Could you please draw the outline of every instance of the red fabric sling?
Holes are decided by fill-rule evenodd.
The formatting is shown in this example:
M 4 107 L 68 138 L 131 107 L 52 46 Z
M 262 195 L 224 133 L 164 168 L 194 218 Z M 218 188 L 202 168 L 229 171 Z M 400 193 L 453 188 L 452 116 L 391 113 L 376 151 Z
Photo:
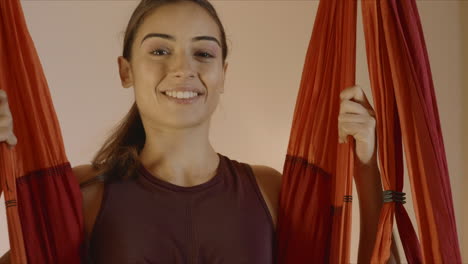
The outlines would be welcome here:
M 0 87 L 7 92 L 9 104 L 14 121 L 14 132 L 18 139 L 18 144 L 10 151 L 5 144 L 0 144 L 0 179 L 1 189 L 5 195 L 12 263 L 80 263 L 79 248 L 84 237 L 81 198 L 78 182 L 73 174 L 64 150 L 62 136 L 49 91 L 47 82 L 33 42 L 30 36 L 19 0 L 1 0 L 0 8 Z
M 312 261 L 318 263 L 349 263 L 349 250 L 351 226 L 351 209 L 352 181 L 354 169 L 354 159 L 353 144 L 338 144 L 338 131 L 337 124 L 340 101 L 339 95 L 342 90 L 355 84 L 356 24 L 357 1 L 326 0 L 320 2 L 316 16 L 312 35 L 306 57 L 292 125 L 286 160 L 284 166 L 278 218 L 278 241 L 279 263 L 308 263 Z
M 401 192 L 403 185 L 403 167 L 401 142 L 403 142 L 408 173 L 412 186 L 412 195 L 419 229 L 420 247 L 410 220 L 402 203 L 385 203 L 382 209 L 376 243 L 371 263 L 383 263 L 388 259 L 393 218 L 394 214 L 408 263 L 461 263 L 461 258 L 456 226 L 447 164 L 430 66 L 422 28 L 415 0 L 396 0 L 374 1 L 362 1 L 362 6 L 368 62 L 378 122 L 377 130 L 379 145 L 384 147 L 379 148 L 380 161 L 382 180 L 385 190 L 394 190 Z
M 384 191 L 388 192 L 381 213 L 375 247 L 371 263 L 385 263 L 389 260 L 393 220 L 395 216 L 408 263 L 461 263 L 448 170 L 430 68 L 421 25 L 415 0 L 362 0 L 363 21 L 366 37 L 366 48 L 376 114 L 379 162 Z M 286 159 L 283 171 L 283 184 L 281 189 L 278 225 L 279 234 L 278 239 L 280 263 L 306 263 L 311 261 L 323 263 L 349 263 L 349 248 L 351 200 L 351 180 L 353 176 L 353 158 L 354 140 L 343 146 L 337 146 L 337 121 L 339 106 L 339 92 L 349 86 L 354 85 L 355 51 L 356 1 L 328 0 L 320 2 L 308 51 L 305 61 L 300 89 L 296 105 Z M 402 202 L 403 175 L 402 140 L 404 144 L 421 241 L 421 247 Z

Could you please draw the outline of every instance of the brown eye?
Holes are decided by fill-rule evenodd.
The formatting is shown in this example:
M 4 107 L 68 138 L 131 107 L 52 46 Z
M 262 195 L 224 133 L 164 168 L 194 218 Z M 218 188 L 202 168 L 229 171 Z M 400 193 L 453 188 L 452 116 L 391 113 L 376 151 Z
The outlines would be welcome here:
M 150 54 L 158 56 L 161 56 L 158 54 L 162 54 L 159 52 L 166 52 L 167 54 L 167 51 L 162 49 L 154 49 L 156 50 L 152 50 L 150 53 Z
M 196 54 L 199 55 L 204 58 L 214 58 L 214 56 L 207 52 L 200 52 Z

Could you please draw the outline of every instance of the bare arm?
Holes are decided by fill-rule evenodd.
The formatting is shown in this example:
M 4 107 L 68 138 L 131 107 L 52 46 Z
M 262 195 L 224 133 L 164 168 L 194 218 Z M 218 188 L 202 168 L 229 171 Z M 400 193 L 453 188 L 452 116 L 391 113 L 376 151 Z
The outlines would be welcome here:
M 7 251 L 0 259 L 0 264 L 10 264 L 10 251 Z
M 380 213 L 383 204 L 382 193 L 382 187 L 380 173 L 378 169 L 377 163 L 375 160 L 369 166 L 356 163 L 357 166 L 355 180 L 357 192 L 359 197 L 360 219 L 360 236 L 358 254 L 358 263 L 370 263 L 370 261 L 375 242 Z M 390 258 L 388 263 L 400 263 L 398 250 L 395 243 L 394 234 L 392 234 L 392 245 Z

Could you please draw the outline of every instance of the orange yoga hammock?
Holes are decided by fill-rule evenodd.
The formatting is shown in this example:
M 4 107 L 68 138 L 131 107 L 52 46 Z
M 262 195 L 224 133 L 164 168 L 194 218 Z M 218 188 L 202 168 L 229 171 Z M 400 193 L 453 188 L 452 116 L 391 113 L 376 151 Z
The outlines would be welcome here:
M 424 38 L 415 0 L 361 0 L 369 69 L 376 113 L 379 162 L 384 191 L 384 205 L 381 211 L 377 236 L 371 263 L 385 263 L 389 260 L 393 221 L 395 217 L 408 263 L 461 263 L 447 164 L 434 90 Z M 278 225 L 279 263 L 307 263 L 312 260 L 318 263 L 349 263 L 349 247 L 350 237 L 354 140 L 338 145 L 337 121 L 340 106 L 339 95 L 340 91 L 354 84 L 355 64 L 355 46 L 357 1 L 351 0 L 320 0 L 309 48 L 306 57 L 299 94 L 297 100 L 283 174 Z M 402 140 L 403 140 L 419 230 L 420 244 L 404 207 Z
M 0 88 L 7 92 L 9 104 L 14 120 L 14 132 L 18 139 L 18 144 L 10 151 L 6 144 L 0 144 L 0 186 L 5 196 L 7 217 L 11 251 L 11 261 L 15 264 L 38 263 L 45 264 L 55 263 L 80 264 L 80 247 L 84 238 L 81 194 L 77 180 L 73 174 L 65 153 L 60 129 L 42 67 L 27 27 L 19 0 L 0 0 Z
M 376 244 L 371 262 L 380 263 L 388 259 L 393 218 L 395 216 L 405 253 L 409 263 L 462 263 L 458 239 L 446 157 L 429 61 L 418 10 L 415 0 L 388 0 L 386 1 L 362 1 L 362 7 L 370 76 L 378 118 L 378 138 L 380 161 L 384 189 L 401 192 L 403 185 L 403 165 L 401 147 L 402 138 L 411 186 L 412 196 L 418 224 L 421 247 L 419 247 L 416 236 L 407 213 L 401 203 L 385 203 L 381 212 Z
M 362 0 L 362 9 L 369 69 L 376 113 L 379 163 L 385 195 L 372 263 L 384 263 L 389 259 L 393 216 L 396 221 L 408 263 L 461 263 L 447 165 L 434 90 L 425 43 L 415 0 Z M 301 84 L 297 100 L 283 173 L 278 224 L 278 262 L 290 264 L 315 262 L 320 263 L 349 263 L 349 248 L 351 225 L 352 183 L 354 167 L 354 141 L 338 145 L 337 121 L 339 109 L 339 93 L 344 89 L 355 84 L 355 57 L 357 0 L 326 0 L 320 2 L 308 51 L 306 56 Z M 13 150 L 7 149 L 6 144 L 0 144 L 0 183 L 5 195 L 12 259 L 13 263 L 80 263 L 79 251 L 84 237 L 81 210 L 81 193 L 66 157 L 59 126 L 41 65 L 26 25 L 19 0 L 0 0 L 0 87 L 7 91 L 19 143 Z M 404 208 L 402 140 L 404 146 L 419 230 L 419 241 Z

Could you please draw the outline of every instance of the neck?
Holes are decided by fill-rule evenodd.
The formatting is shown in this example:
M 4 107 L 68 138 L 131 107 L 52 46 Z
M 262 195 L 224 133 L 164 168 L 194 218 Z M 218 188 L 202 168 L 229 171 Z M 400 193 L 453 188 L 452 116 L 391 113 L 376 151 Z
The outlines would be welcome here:
M 178 129 L 156 128 L 145 129 L 146 133 L 146 142 L 140 154 L 140 159 L 144 167 L 156 177 L 174 184 L 182 186 L 192 186 L 201 183 L 214 176 L 219 161 L 219 157 L 209 142 L 208 131 L 208 124 L 197 127 Z

